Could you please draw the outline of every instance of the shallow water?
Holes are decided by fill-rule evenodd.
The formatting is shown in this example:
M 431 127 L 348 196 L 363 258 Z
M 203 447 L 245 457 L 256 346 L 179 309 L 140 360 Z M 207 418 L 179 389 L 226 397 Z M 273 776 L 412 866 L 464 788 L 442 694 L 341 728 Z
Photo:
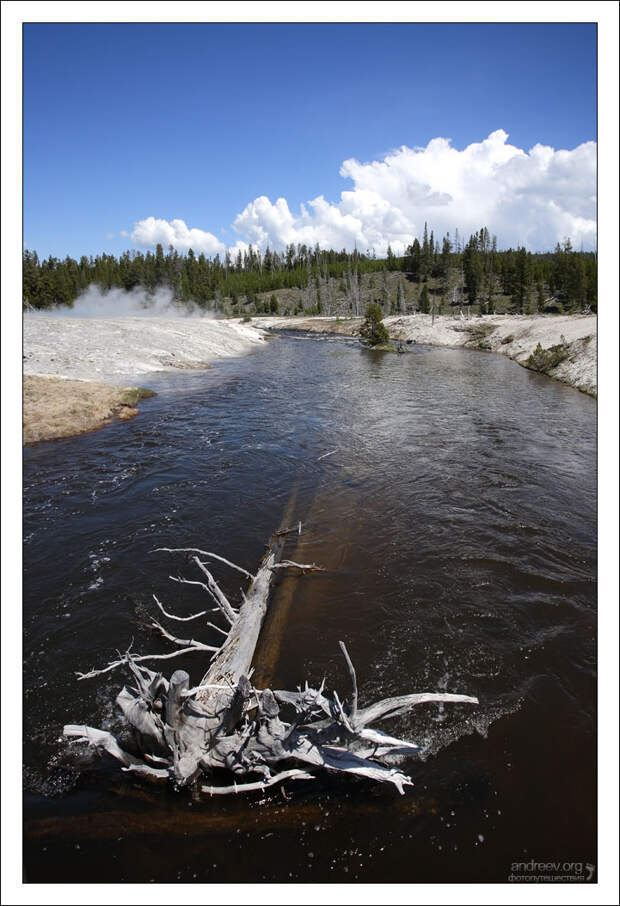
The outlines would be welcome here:
M 342 340 L 282 337 L 245 359 L 222 361 L 206 373 L 160 374 L 149 382 L 159 395 L 142 405 L 139 418 L 87 436 L 37 445 L 24 451 L 25 877 L 31 881 L 507 881 L 514 861 L 596 862 L 595 696 L 596 560 L 595 463 L 596 403 L 588 397 L 489 353 L 417 346 L 404 356 L 368 352 Z M 195 803 L 190 795 L 124 775 L 114 761 L 68 747 L 58 739 L 64 723 L 86 723 L 115 731 L 122 727 L 112 703 L 125 678 L 120 671 L 77 683 L 75 672 L 102 665 L 132 640 L 139 653 L 169 650 L 140 623 L 154 592 L 165 605 L 187 614 L 203 608 L 199 590 L 169 582 L 169 574 L 193 576 L 183 557 L 153 552 L 155 547 L 201 546 L 253 569 L 288 507 L 305 529 L 288 540 L 286 557 L 325 566 L 327 572 L 280 579 L 259 646 L 257 680 L 281 689 L 323 679 L 346 697 L 350 683 L 337 643 L 345 639 L 357 669 L 361 705 L 388 695 L 440 689 L 479 696 L 480 706 L 427 705 L 383 727 L 421 743 L 421 754 L 403 765 L 416 784 L 406 795 L 358 779 L 324 776 L 269 794 Z M 197 682 L 207 666 L 201 654 L 175 660 Z M 239 597 L 237 573 L 218 572 L 226 592 Z

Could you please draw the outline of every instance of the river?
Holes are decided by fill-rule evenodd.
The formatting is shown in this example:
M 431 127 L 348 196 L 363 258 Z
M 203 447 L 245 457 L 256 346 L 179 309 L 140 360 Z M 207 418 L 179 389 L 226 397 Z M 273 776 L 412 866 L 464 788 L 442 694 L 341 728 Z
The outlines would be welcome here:
M 31 446 L 24 455 L 24 720 L 25 806 L 24 876 L 27 881 L 146 882 L 290 881 L 405 882 L 508 881 L 514 862 L 596 862 L 596 401 L 499 356 L 468 350 L 413 346 L 406 356 L 369 352 L 346 340 L 281 336 L 246 358 L 222 361 L 203 373 L 158 374 L 148 382 L 158 393 L 133 421 L 80 437 Z M 74 673 L 101 666 L 132 642 L 139 653 L 172 650 L 142 626 L 155 593 L 164 605 L 186 614 L 203 608 L 199 589 L 170 582 L 169 574 L 195 577 L 181 555 L 154 553 L 156 547 L 201 547 L 254 569 L 288 507 L 304 529 L 287 541 L 287 558 L 324 565 L 326 572 L 280 578 L 257 653 L 257 682 L 293 689 L 306 680 L 349 694 L 349 677 L 337 643 L 344 639 L 357 669 L 361 705 L 389 695 L 440 690 L 479 696 L 480 706 L 427 705 L 382 727 L 421 744 L 421 754 L 403 765 L 416 784 L 401 797 L 393 787 L 329 774 L 273 792 L 205 801 L 122 773 L 118 763 L 61 741 L 63 723 L 84 723 L 116 731 L 122 727 L 113 700 L 126 678 L 121 671 L 78 682 Z M 201 653 L 171 661 L 198 682 L 208 663 Z M 238 574 L 218 570 L 225 591 L 238 601 Z

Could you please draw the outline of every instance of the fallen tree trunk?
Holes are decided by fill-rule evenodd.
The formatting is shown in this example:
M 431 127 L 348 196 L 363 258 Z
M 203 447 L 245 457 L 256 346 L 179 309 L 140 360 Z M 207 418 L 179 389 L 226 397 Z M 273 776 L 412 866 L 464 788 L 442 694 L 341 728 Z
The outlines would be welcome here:
M 478 703 L 475 697 L 446 693 L 420 693 L 387 699 L 359 709 L 357 678 L 345 644 L 340 642 L 352 682 L 352 696 L 348 704 L 334 691 L 331 697 L 324 694 L 324 685 L 295 692 L 254 688 L 251 682 L 253 657 L 268 605 L 271 584 L 278 569 L 296 568 L 306 572 L 320 567 L 281 560 L 287 532 L 275 533 L 256 576 L 219 555 L 197 549 L 159 549 L 172 553 L 188 553 L 206 581 L 172 577 L 176 582 L 201 585 L 216 607 L 182 618 L 168 611 L 154 598 L 159 611 L 168 619 L 185 622 L 203 618 L 208 613 L 217 612 L 227 625 L 226 631 L 207 621 L 207 625 L 226 636 L 219 647 L 173 636 L 155 619 L 150 625 L 181 650 L 161 655 L 135 655 L 130 651 L 101 669 L 78 675 L 81 680 L 124 666 L 130 670 L 136 685 L 123 687 L 116 700 L 133 732 L 142 758 L 124 751 L 112 734 L 83 725 L 66 725 L 63 733 L 107 752 L 124 764 L 123 770 L 134 771 L 156 778 L 171 778 L 179 786 L 191 784 L 207 795 L 235 793 L 266 788 L 289 779 L 311 779 L 313 770 L 321 768 L 393 783 L 402 794 L 412 780 L 389 762 L 419 749 L 415 743 L 398 739 L 368 726 L 371 722 L 404 713 L 424 702 Z M 164 659 L 196 651 L 211 652 L 212 663 L 198 686 L 191 688 L 189 674 L 177 669 L 169 680 L 142 665 L 145 661 Z M 252 579 L 238 609 L 230 603 L 210 571 L 208 558 L 216 559 Z M 253 775 L 257 778 L 219 787 L 200 783 L 222 767 L 239 776 Z
M 284 545 L 284 539 L 280 536 L 274 536 L 267 552 L 233 623 L 226 639 L 219 650 L 202 682 L 207 685 L 225 682 L 235 687 L 242 676 L 247 676 L 250 672 L 256 646 L 267 610 L 270 588 L 275 575 L 275 567 L 280 559 Z M 208 688 L 197 694 L 198 701 L 207 702 L 212 695 Z

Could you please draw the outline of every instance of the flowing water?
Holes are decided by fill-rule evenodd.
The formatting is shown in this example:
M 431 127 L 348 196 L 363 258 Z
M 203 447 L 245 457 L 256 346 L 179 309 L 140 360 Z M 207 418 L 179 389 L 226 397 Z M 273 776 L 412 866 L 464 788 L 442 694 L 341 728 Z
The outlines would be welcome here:
M 86 436 L 37 445 L 25 450 L 24 647 L 25 878 L 30 881 L 507 881 L 515 861 L 595 862 L 596 405 L 592 399 L 497 356 L 473 351 L 414 346 L 406 356 L 370 353 L 347 341 L 287 336 L 243 359 L 223 361 L 204 373 L 159 374 L 149 382 L 159 395 L 143 404 L 139 418 Z M 401 797 L 394 788 L 327 774 L 265 793 L 195 802 L 188 790 L 178 792 L 123 773 L 116 762 L 60 740 L 63 723 L 84 723 L 118 732 L 122 726 L 113 702 L 125 678 L 121 670 L 78 683 L 75 673 L 102 666 L 132 642 L 139 653 L 173 650 L 144 629 L 144 612 L 154 613 L 151 594 L 183 615 L 203 609 L 200 589 L 172 583 L 170 574 L 196 578 L 183 556 L 153 552 L 158 546 L 212 549 L 253 571 L 287 509 L 304 530 L 289 537 L 285 557 L 326 566 L 326 572 L 280 578 L 257 652 L 256 682 L 292 689 L 306 680 L 349 695 L 349 678 L 337 642 L 345 640 L 356 667 L 362 705 L 389 695 L 439 690 L 477 695 L 481 705 L 428 705 L 382 725 L 386 731 L 418 741 L 422 752 L 402 765 L 416 783 Z M 191 653 L 167 665 L 186 668 L 197 683 L 208 664 L 201 653 Z M 239 573 L 217 570 L 225 592 L 239 600 Z

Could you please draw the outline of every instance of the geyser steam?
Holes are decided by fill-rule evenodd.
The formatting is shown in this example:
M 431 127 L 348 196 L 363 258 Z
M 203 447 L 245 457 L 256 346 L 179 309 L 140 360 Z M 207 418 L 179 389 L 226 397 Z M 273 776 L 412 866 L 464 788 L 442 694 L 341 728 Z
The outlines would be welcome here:
M 213 312 L 207 312 L 192 303 L 176 303 L 171 289 L 161 287 L 151 293 L 139 286 L 128 291 L 120 288 L 114 288 L 103 292 L 99 286 L 91 284 L 77 299 L 72 306 L 60 306 L 42 311 L 37 311 L 35 315 L 76 318 L 111 318 L 161 317 L 165 318 L 214 317 Z

